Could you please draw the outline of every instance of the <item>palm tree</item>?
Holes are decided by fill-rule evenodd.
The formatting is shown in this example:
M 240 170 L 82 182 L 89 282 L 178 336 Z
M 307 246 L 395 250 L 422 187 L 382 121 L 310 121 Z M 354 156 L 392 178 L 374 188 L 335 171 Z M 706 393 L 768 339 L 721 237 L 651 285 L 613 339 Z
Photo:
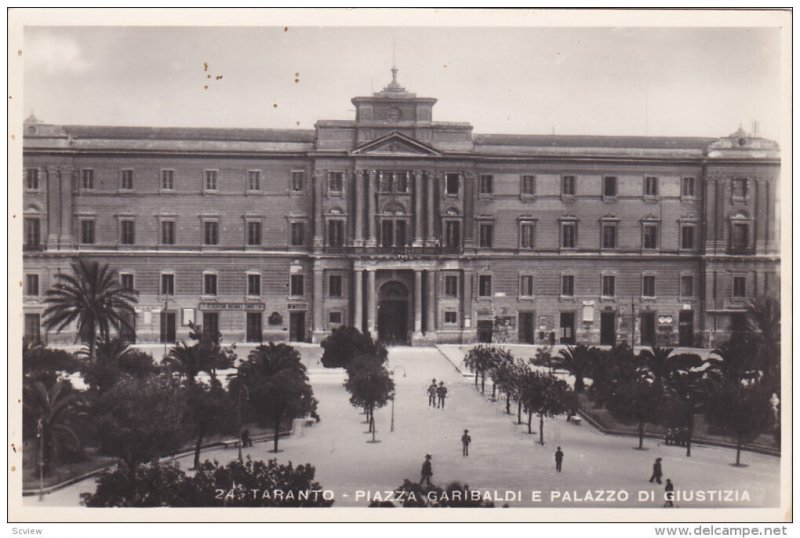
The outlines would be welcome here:
M 781 307 L 779 299 L 771 295 L 764 295 L 754 299 L 747 304 L 748 324 L 748 329 L 752 336 L 756 348 L 755 353 L 760 359 L 765 376 L 771 383 L 779 389 L 780 375 L 780 356 L 781 334 L 780 320 L 781 316 Z
M 60 380 L 48 388 L 40 381 L 27 382 L 23 388 L 23 409 L 31 424 L 38 424 L 41 420 L 41 428 L 37 428 L 37 433 L 44 437 L 44 452 L 41 457 L 44 465 L 44 473 L 49 475 L 57 460 L 59 451 L 65 444 L 67 440 L 73 441 L 76 446 L 80 447 L 80 440 L 72 426 L 72 422 L 78 415 L 81 410 L 82 402 L 79 394 L 72 390 L 68 382 Z
M 129 320 L 135 315 L 133 304 L 137 303 L 137 292 L 123 288 L 120 284 L 117 273 L 106 264 L 87 260 L 81 258 L 71 264 L 73 275 L 61 273 L 56 274 L 56 283 L 47 291 L 45 302 L 49 305 L 44 312 L 43 326 L 47 329 L 53 329 L 59 332 L 71 323 L 77 322 L 76 341 L 79 337 L 88 343 L 89 357 L 93 361 L 98 331 L 101 338 L 107 340 L 112 327 L 118 331 L 123 328 L 133 330 Z
M 553 358 L 552 364 L 555 368 L 565 370 L 575 377 L 574 388 L 576 393 L 583 392 L 585 385 L 584 380 L 589 374 L 598 349 L 594 347 L 588 347 L 582 344 L 575 346 L 569 346 L 565 349 L 561 349 L 558 356 Z
M 190 346 L 183 342 L 179 342 L 163 360 L 163 364 L 169 369 L 177 372 L 185 378 L 188 384 L 194 384 L 197 375 L 202 372 L 208 373 L 214 379 L 218 369 L 227 369 L 233 366 L 236 356 L 232 348 L 223 348 L 220 344 L 220 335 L 210 335 L 202 330 L 202 327 L 190 323 L 191 332 L 190 337 L 196 342 Z
M 671 366 L 669 360 L 674 349 L 666 347 L 654 346 L 649 349 L 642 349 L 639 356 L 642 361 L 652 376 L 654 381 L 659 384 L 663 383 L 669 376 Z

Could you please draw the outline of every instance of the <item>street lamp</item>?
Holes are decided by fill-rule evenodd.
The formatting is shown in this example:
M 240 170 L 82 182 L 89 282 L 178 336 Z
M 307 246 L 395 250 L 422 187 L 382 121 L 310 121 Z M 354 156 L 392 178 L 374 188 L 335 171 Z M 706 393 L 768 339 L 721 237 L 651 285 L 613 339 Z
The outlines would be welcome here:
M 780 399 L 778 397 L 776 393 L 773 393 L 769 401 L 769 402 L 772 407 L 773 415 L 775 423 L 775 429 L 779 428 L 778 411 L 778 407 L 780 403 Z
M 37 437 L 39 440 L 39 486 L 39 501 L 42 502 L 44 493 L 43 490 L 43 480 L 44 458 L 44 444 L 43 421 L 41 417 L 37 421 Z
M 395 395 L 393 392 L 391 399 L 392 404 L 391 405 L 391 415 L 390 428 L 390 432 L 394 432 L 394 415 L 395 417 L 394 411 Z M 391 369 L 390 374 L 394 378 L 394 372 L 398 369 L 402 369 L 403 373 L 403 377 L 406 377 L 406 370 L 401 364 Z
M 241 463 L 243 461 L 242 448 L 242 436 L 243 432 L 242 427 L 242 393 L 245 392 L 249 398 L 249 390 L 240 379 L 237 384 L 237 412 L 238 434 L 237 446 L 238 450 L 238 459 Z

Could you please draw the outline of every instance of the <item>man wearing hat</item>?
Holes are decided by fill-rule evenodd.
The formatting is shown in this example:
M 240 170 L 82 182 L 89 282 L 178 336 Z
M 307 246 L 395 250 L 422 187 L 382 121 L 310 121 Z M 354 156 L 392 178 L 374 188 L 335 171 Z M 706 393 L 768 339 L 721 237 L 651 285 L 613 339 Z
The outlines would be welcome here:
M 463 434 L 461 438 L 462 444 L 462 456 L 469 456 L 469 446 L 471 442 L 471 438 L 467 429 L 465 429 Z
M 425 460 L 422 465 L 420 485 L 426 482 L 429 486 L 431 485 L 430 478 L 433 476 L 431 460 L 432 458 L 430 454 L 425 455 Z

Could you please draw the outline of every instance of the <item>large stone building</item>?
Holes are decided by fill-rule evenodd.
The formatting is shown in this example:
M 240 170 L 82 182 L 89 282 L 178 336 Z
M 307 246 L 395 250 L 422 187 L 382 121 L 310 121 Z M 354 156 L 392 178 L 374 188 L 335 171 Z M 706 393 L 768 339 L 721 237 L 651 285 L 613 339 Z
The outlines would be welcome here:
M 49 125 L 30 118 L 24 126 L 24 306 L 26 334 L 54 343 L 73 342 L 74 333 L 42 334 L 43 295 L 58 271 L 67 271 L 76 256 L 106 261 L 119 272 L 122 284 L 140 291 L 133 339 L 140 343 L 186 339 L 190 320 L 221 332 L 227 341 L 319 341 L 333 328 L 347 323 L 394 343 L 423 344 L 505 339 L 510 342 L 609 344 L 633 338 L 636 344 L 709 345 L 738 327 L 748 298 L 778 289 L 778 237 L 776 207 L 780 160 L 776 143 L 738 131 L 724 138 L 632 137 L 474 134 L 469 123 L 432 121 L 436 99 L 418 97 L 393 80 L 381 93 L 354 98 L 355 120 L 318 120 L 314 130 L 148 128 Z

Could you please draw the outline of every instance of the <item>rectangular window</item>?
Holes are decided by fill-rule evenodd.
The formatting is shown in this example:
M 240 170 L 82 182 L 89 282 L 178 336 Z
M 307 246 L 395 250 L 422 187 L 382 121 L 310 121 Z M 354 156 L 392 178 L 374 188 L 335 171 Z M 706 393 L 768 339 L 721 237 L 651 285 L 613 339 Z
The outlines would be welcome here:
M 120 243 L 126 245 L 133 245 L 135 242 L 135 222 L 131 220 L 121 220 L 120 223 Z
M 204 191 L 217 191 L 218 185 L 217 186 L 218 172 L 215 170 L 205 170 L 204 175 L 205 180 L 204 185 Z
M 291 172 L 291 190 L 294 192 L 300 192 L 304 191 L 305 177 L 305 170 L 297 170 Z
M 84 190 L 94 190 L 94 169 L 81 169 L 81 188 Z
M 643 228 L 643 249 L 656 249 L 657 247 L 658 226 L 655 224 L 645 224 Z
M 574 196 L 576 192 L 576 177 L 572 175 L 567 175 L 562 177 L 561 188 L 561 194 L 568 196 Z
M 481 175 L 479 179 L 480 183 L 480 194 L 487 195 L 491 195 L 493 192 L 493 175 Z
M 161 221 L 161 245 L 175 245 L 175 221 Z
M 479 275 L 479 297 L 492 297 L 492 275 Z
M 342 276 L 338 275 L 329 275 L 328 286 L 329 297 L 336 298 L 342 297 Z
M 25 169 L 25 175 L 26 179 L 25 188 L 32 191 L 39 190 L 39 170 L 35 168 Z
M 134 284 L 134 275 L 130 273 L 120 273 L 120 284 L 121 288 L 125 290 L 132 291 L 135 289 Z
M 652 176 L 646 176 L 644 183 L 644 192 L 645 196 L 649 196 L 653 197 L 658 196 L 659 189 L 658 188 L 658 177 Z
M 561 244 L 563 248 L 576 248 L 576 223 L 572 222 L 567 222 L 561 224 L 562 239 Z
M 741 298 L 746 297 L 746 278 L 743 276 L 734 276 L 733 279 L 733 297 L 737 298 Z
M 247 222 L 247 246 L 261 246 L 261 239 L 262 225 L 260 221 L 253 222 Z
M 522 249 L 533 249 L 535 245 L 534 236 L 534 225 L 532 222 L 520 223 L 520 245 Z
M 656 296 L 656 276 L 643 276 L 642 283 L 642 296 L 645 297 L 651 298 Z
M 681 277 L 680 281 L 681 293 L 682 297 L 694 297 L 694 280 L 692 275 L 686 275 Z
M 520 288 L 519 295 L 525 297 L 533 297 L 533 289 L 534 281 L 532 275 L 522 275 L 520 278 Z
M 399 173 L 396 177 L 396 185 L 395 183 L 396 192 L 403 193 L 408 192 L 408 173 L 406 172 L 404 173 Z
M 248 181 L 247 188 L 250 191 L 261 191 L 260 187 L 261 171 L 257 170 L 250 170 L 247 174 Z
M 695 197 L 695 177 L 683 177 L 681 180 L 681 196 L 686 197 Z
M 338 194 L 342 193 L 343 189 L 343 172 L 329 172 L 329 192 Z
M 291 235 L 290 239 L 291 243 L 291 246 L 305 246 L 305 227 L 304 223 L 300 222 L 295 222 L 291 224 Z
M 41 342 L 41 325 L 40 314 L 25 314 L 25 322 L 24 335 L 26 340 L 33 342 Z
M 570 297 L 574 296 L 574 275 L 562 275 L 561 280 L 561 295 L 565 297 Z
M 460 181 L 459 174 L 455 173 L 448 173 L 445 177 L 445 193 L 449 195 L 458 195 L 459 191 L 459 185 Z
M 445 221 L 445 246 L 448 248 L 460 248 L 461 244 L 460 235 L 460 222 L 456 221 Z
M 340 220 L 330 220 L 328 223 L 328 246 L 335 247 L 342 247 L 344 243 L 344 222 Z M 385 246 L 391 246 L 389 245 L 384 245 Z
M 602 249 L 615 249 L 617 244 L 617 228 L 616 224 L 603 224 L 602 229 Z
M 162 273 L 161 276 L 161 295 L 168 296 L 174 295 L 175 289 L 175 278 L 174 274 L 168 273 Z
M 95 220 L 81 220 L 80 223 L 80 242 L 83 244 L 95 244 Z
M 333 311 L 329 312 L 329 324 L 332 325 L 338 325 L 342 323 L 342 313 L 337 311 Z
M 683 225 L 681 228 L 681 249 L 687 250 L 690 249 L 694 249 L 695 227 L 692 225 Z
M 217 245 L 219 237 L 218 236 L 218 222 L 214 221 L 205 221 L 204 224 L 204 245 Z
M 404 220 L 398 220 L 395 224 L 395 246 L 407 246 L 407 222 Z
M 393 182 L 393 174 L 390 172 L 380 172 L 378 176 L 379 184 L 379 191 L 385 193 L 392 192 Z
M 39 218 L 24 218 L 24 238 L 26 247 L 38 247 L 41 243 L 41 227 Z
M 747 179 L 743 178 L 734 178 L 732 182 L 732 190 L 733 198 L 738 200 L 742 200 L 746 199 L 748 192 L 748 184 Z
M 261 274 L 247 274 L 247 295 L 252 296 L 261 296 Z
M 212 273 L 204 273 L 203 278 L 203 294 L 212 296 L 217 295 L 217 275 Z
M 121 170 L 121 177 L 120 190 L 133 190 L 133 170 L 128 169 L 126 170 Z
M 39 296 L 39 274 L 27 274 L 25 280 L 25 285 L 24 294 L 27 296 Z
M 603 179 L 603 197 L 617 197 L 617 177 L 611 176 L 604 176 Z
M 458 297 L 458 276 L 454 275 L 446 275 L 444 278 L 444 295 L 447 297 L 454 298 Z
M 381 246 L 385 247 L 389 247 L 393 246 L 394 238 L 394 222 L 391 220 L 381 220 Z
M 493 224 L 484 224 L 479 224 L 479 246 L 483 248 L 492 248 L 493 244 L 493 231 L 494 227 Z
M 161 170 L 161 190 L 168 191 L 174 190 L 174 170 Z
M 602 296 L 607 297 L 615 297 L 615 277 L 606 275 L 602 277 Z
M 455 311 L 445 311 L 444 314 L 444 320 L 445 324 L 452 325 L 457 324 L 457 312 Z
M 291 275 L 290 280 L 290 295 L 295 296 L 304 296 L 304 275 Z
M 735 223 L 732 225 L 731 236 L 731 245 L 733 250 L 738 251 L 748 250 L 749 246 L 749 225 L 742 223 Z
M 524 195 L 531 196 L 535 195 L 535 175 L 523 175 L 521 178 L 521 193 Z

